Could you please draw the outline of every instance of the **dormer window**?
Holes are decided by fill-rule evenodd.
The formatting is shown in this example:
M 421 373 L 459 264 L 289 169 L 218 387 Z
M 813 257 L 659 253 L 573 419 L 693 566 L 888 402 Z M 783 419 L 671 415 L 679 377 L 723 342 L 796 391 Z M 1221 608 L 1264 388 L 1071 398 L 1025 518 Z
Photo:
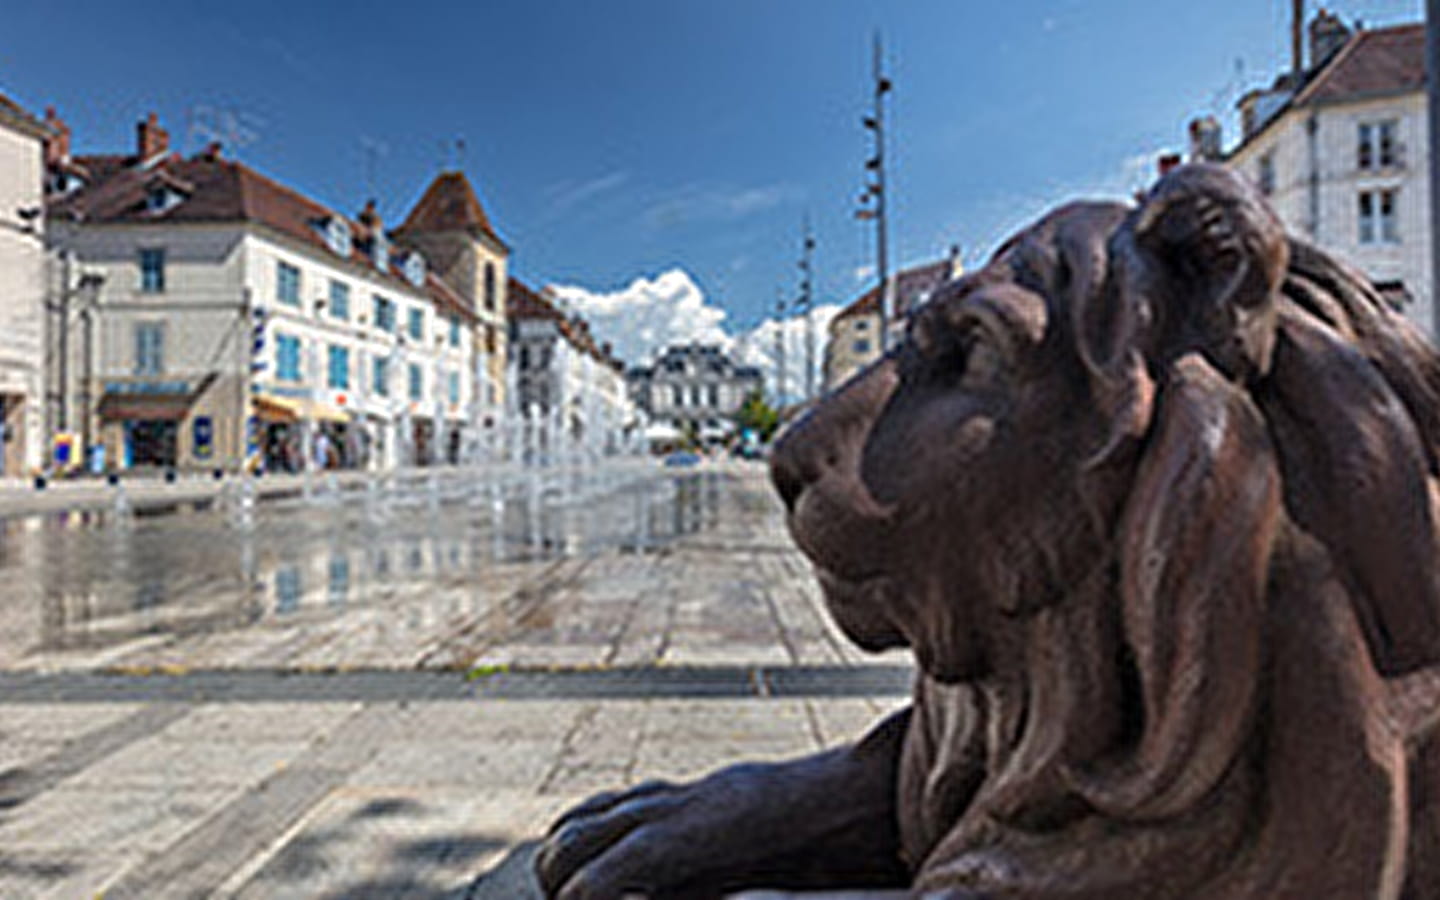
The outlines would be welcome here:
M 352 233 L 348 222 L 337 216 L 331 216 L 325 222 L 323 229 L 324 237 L 330 250 L 341 257 L 348 258 L 352 252 Z
M 417 252 L 406 253 L 403 263 L 403 271 L 407 280 L 417 287 L 424 287 L 426 278 L 426 264 L 422 255 Z
M 374 266 L 383 272 L 389 270 L 389 242 L 383 233 L 377 232 L 372 239 L 371 246 L 371 253 Z
M 161 214 L 168 211 L 178 205 L 185 199 L 183 194 L 169 187 L 161 185 L 150 189 L 146 196 L 146 211 L 152 214 Z

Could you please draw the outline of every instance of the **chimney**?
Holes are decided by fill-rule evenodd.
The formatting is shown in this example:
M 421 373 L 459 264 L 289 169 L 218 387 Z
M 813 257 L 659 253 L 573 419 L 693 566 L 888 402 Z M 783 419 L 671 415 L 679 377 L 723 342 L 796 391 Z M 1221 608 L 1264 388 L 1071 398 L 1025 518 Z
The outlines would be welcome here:
M 1221 158 L 1221 125 L 1214 116 L 1205 116 L 1191 121 L 1189 126 L 1190 146 L 1190 162 L 1216 161 Z
M 45 142 L 44 155 L 47 167 L 54 167 L 68 162 L 71 156 L 71 131 L 69 127 L 63 120 L 59 118 L 54 107 L 46 107 L 44 123 L 50 130 L 51 134 Z
M 357 217 L 358 221 L 368 228 L 375 230 L 379 230 L 381 222 L 377 207 L 377 203 L 374 199 L 370 199 L 366 203 L 364 207 Z
M 222 144 L 218 141 L 212 141 L 206 145 L 201 154 L 201 159 L 212 162 L 220 160 L 222 156 Z
M 152 111 L 137 126 L 137 154 L 139 161 L 146 162 L 169 151 L 169 133 L 158 124 L 158 115 Z
M 1322 8 L 1309 25 L 1310 51 L 1312 67 L 1317 68 L 1323 65 L 1351 38 L 1351 31 L 1338 16 Z
M 949 248 L 947 259 L 948 265 L 949 263 L 947 280 L 952 280 L 961 277 L 964 273 L 964 269 L 962 259 L 961 249 L 959 244 L 952 244 Z
M 1292 5 L 1291 34 L 1292 68 L 1293 83 L 1298 86 L 1304 73 L 1303 44 L 1304 0 L 1293 0 Z
M 1181 165 L 1182 159 L 1180 154 L 1176 153 L 1164 153 L 1159 156 L 1157 162 L 1157 172 L 1159 177 L 1163 177 Z

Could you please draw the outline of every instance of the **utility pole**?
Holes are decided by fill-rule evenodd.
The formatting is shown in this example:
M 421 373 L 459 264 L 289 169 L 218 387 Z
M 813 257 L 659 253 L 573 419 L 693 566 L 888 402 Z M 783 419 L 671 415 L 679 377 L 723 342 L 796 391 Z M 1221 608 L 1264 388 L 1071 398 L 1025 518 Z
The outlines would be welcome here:
M 802 256 L 799 265 L 802 273 L 799 309 L 804 318 L 805 360 L 804 385 L 804 401 L 809 402 L 815 395 L 814 384 L 815 364 L 815 339 L 812 314 L 813 308 L 812 255 L 815 245 L 811 232 L 808 214 L 804 223 Z
M 786 385 L 785 311 L 786 307 L 783 288 L 777 290 L 776 309 L 775 353 L 776 361 L 776 410 L 783 408 Z
M 889 324 L 893 314 L 889 289 L 887 239 L 884 119 L 885 97 L 893 88 L 892 82 L 883 74 L 883 51 L 878 30 L 874 36 L 873 63 L 873 108 L 871 113 L 862 119 L 865 128 L 871 132 L 874 140 L 874 155 L 864 163 L 866 170 L 872 174 L 860 199 L 861 204 L 873 202 L 873 207 L 859 209 L 856 213 L 857 219 L 874 221 L 876 225 L 876 241 L 879 312 L 879 348 L 882 355 L 888 350 Z

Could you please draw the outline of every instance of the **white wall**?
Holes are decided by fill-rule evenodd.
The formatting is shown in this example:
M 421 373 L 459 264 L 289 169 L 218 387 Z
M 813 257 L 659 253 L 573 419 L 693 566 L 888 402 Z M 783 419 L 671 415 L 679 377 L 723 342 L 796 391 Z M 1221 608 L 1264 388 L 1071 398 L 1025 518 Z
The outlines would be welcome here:
M 0 393 L 23 395 L 22 428 L 8 454 L 0 448 L 0 474 L 21 474 L 40 466 L 44 455 L 43 342 L 46 256 L 44 247 L 43 218 L 32 219 L 34 233 L 22 233 L 27 224 L 17 213 L 21 210 L 39 209 L 42 203 L 43 179 L 43 150 L 40 140 L 0 123 Z M 11 471 L 7 473 L 3 464 L 7 456 L 12 462 Z

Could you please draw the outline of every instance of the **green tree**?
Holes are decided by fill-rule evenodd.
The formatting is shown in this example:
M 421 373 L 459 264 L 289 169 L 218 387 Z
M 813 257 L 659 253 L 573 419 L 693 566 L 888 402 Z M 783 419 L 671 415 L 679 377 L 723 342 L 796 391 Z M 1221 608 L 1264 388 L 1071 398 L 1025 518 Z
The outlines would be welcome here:
M 748 394 L 740 409 L 737 417 L 738 427 L 751 429 L 764 441 L 768 441 L 779 424 L 779 412 L 767 403 L 760 391 L 756 390 Z

